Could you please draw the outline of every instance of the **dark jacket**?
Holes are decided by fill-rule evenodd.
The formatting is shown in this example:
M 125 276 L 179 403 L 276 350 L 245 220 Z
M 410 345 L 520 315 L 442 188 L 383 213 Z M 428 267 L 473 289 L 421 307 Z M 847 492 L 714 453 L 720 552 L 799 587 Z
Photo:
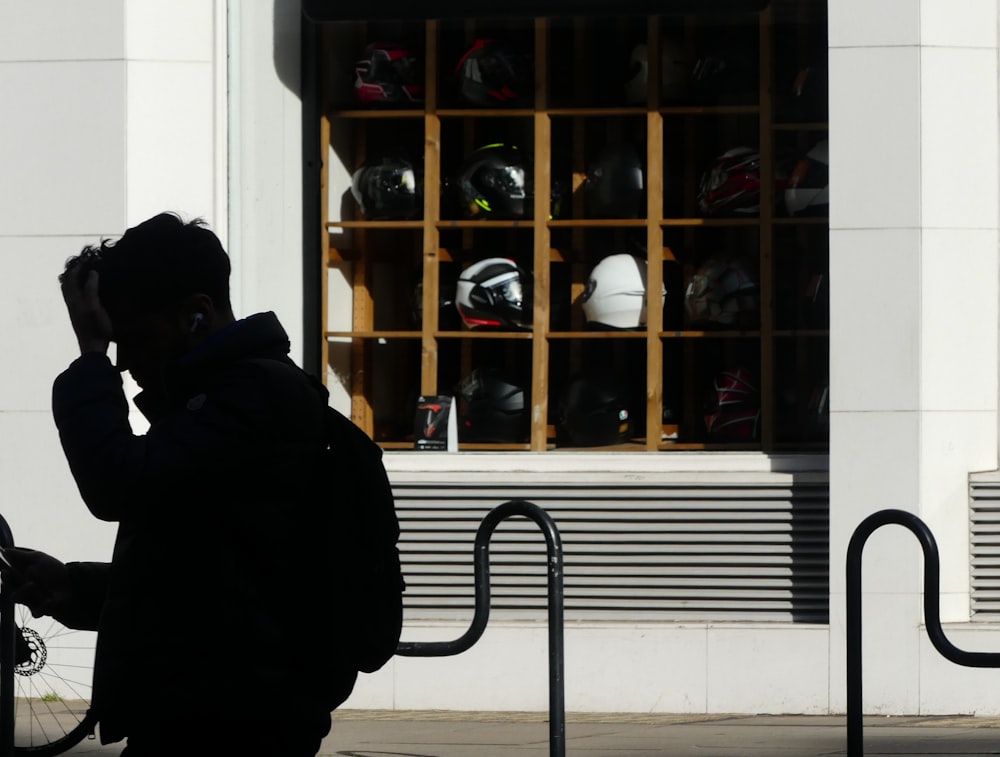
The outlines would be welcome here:
M 96 353 L 82 355 L 54 381 L 53 413 L 65 454 L 86 505 L 96 517 L 119 524 L 111 563 L 70 563 L 78 601 L 58 616 L 65 625 L 98 630 L 92 705 L 101 722 L 102 741 L 115 741 L 171 711 L 281 715 L 329 713 L 350 694 L 357 672 L 340 667 L 329 647 L 329 625 L 337 620 L 329 605 L 328 532 L 321 527 L 331 494 L 316 465 L 323 446 L 325 390 L 288 359 L 289 339 L 273 313 L 262 313 L 237 322 L 179 361 L 160 397 L 141 392 L 135 402 L 151 424 L 146 435 L 132 434 L 120 375 L 107 357 Z

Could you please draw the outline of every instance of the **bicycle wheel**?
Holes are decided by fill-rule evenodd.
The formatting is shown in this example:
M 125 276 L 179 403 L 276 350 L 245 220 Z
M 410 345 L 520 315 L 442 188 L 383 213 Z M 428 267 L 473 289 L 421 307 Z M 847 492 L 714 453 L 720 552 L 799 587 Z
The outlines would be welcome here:
M 56 755 L 69 749 L 94 732 L 95 722 L 89 713 L 96 632 L 69 629 L 50 617 L 34 618 L 25 606 L 15 605 L 15 662 L 14 666 L 15 714 L 14 752 L 39 756 Z

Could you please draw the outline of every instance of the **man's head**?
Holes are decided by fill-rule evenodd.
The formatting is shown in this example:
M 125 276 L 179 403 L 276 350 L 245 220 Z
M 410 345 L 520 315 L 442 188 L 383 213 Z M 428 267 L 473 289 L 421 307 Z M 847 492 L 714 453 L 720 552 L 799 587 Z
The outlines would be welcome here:
M 162 213 L 130 229 L 117 241 L 104 240 L 97 246 L 88 246 L 68 261 L 62 277 L 75 276 L 82 283 L 92 270 L 98 273 L 98 296 L 111 321 L 113 338 L 117 345 L 119 370 L 128 370 L 139 384 L 144 387 L 162 376 L 164 369 L 188 350 L 233 321 L 229 292 L 230 261 L 217 236 L 199 219 L 188 222 L 171 213 Z

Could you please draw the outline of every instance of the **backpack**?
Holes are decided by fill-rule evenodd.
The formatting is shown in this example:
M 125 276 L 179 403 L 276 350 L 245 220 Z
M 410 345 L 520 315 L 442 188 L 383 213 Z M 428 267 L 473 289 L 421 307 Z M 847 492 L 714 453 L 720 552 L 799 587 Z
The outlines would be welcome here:
M 402 596 L 405 586 L 397 544 L 400 532 L 392 491 L 382 460 L 382 450 L 372 439 L 350 420 L 332 408 L 326 407 L 326 445 L 324 467 L 325 487 L 335 493 L 336 508 L 332 513 L 333 557 L 335 574 L 336 614 L 334 635 L 339 647 L 339 656 L 358 671 L 370 673 L 380 669 L 395 653 L 400 639 L 402 623 Z

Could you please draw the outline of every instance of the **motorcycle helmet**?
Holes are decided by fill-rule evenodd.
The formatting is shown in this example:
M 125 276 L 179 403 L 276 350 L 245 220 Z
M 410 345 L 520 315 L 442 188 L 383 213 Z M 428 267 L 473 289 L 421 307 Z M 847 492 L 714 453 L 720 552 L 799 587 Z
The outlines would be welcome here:
M 476 40 L 460 59 L 455 70 L 461 98 L 471 105 L 490 107 L 508 107 L 528 104 L 533 88 L 533 73 L 530 59 L 527 54 L 502 41 L 481 38 Z
M 701 177 L 697 198 L 700 211 L 706 215 L 732 215 L 747 216 L 759 214 L 760 192 L 760 157 L 758 151 L 749 147 L 736 147 L 725 152 L 716 159 L 713 164 Z
M 702 104 L 727 104 L 756 102 L 758 98 L 757 62 L 749 49 L 736 45 L 723 49 L 708 51 L 696 60 L 691 73 L 691 88 L 694 99 Z
M 621 443 L 630 438 L 632 429 L 626 393 L 614 381 L 583 376 L 575 379 L 568 385 L 560 402 L 559 411 L 558 433 L 565 438 L 566 443 L 573 446 L 603 446 Z
M 692 67 L 689 61 L 685 59 L 683 48 L 679 40 L 675 38 L 663 38 L 661 42 L 661 66 L 660 81 L 662 101 L 668 103 L 681 101 L 685 99 L 688 93 Z M 624 87 L 626 103 L 632 105 L 642 105 L 647 103 L 649 70 L 648 61 L 648 49 L 646 43 L 639 43 L 633 47 L 630 57 L 628 76 Z
M 361 58 L 356 62 L 355 69 L 356 74 L 354 86 L 357 99 L 364 105 L 400 104 L 405 105 L 422 103 L 424 99 L 423 77 L 417 58 L 409 48 L 403 45 L 389 42 L 373 42 L 366 47 Z
M 807 281 L 804 294 L 804 324 L 811 328 L 829 328 L 830 295 L 829 290 L 829 270 L 817 269 L 811 272 Z
M 514 146 L 501 143 L 494 143 L 478 148 L 466 159 L 458 184 L 461 204 L 466 215 L 471 218 L 510 219 L 529 217 L 531 213 L 529 178 L 530 173 L 520 151 Z
M 808 438 L 829 438 L 829 378 L 824 378 L 813 386 L 806 405 L 807 412 L 804 432 Z
M 829 211 L 829 171 L 828 140 L 822 140 L 806 153 L 795 165 L 788 178 L 784 192 L 785 208 L 790 215 L 827 215 Z
M 368 161 L 355 171 L 352 177 L 351 191 L 366 219 L 412 219 L 420 216 L 423 208 L 421 181 L 411 162 L 400 156 L 385 156 Z
M 528 441 L 530 433 L 530 417 L 528 404 L 523 387 L 491 370 L 477 368 L 460 382 L 456 392 L 464 402 L 464 408 L 458 419 L 459 440 L 467 442 L 505 443 L 522 443 Z
M 636 218 L 643 215 L 644 181 L 643 164 L 637 149 L 629 142 L 613 142 L 606 145 L 590 165 L 583 185 L 587 216 L 594 218 Z
M 706 429 L 710 438 L 717 441 L 743 442 L 756 440 L 759 436 L 760 410 L 760 397 L 756 379 L 746 366 L 736 366 L 722 371 L 714 377 L 708 406 L 705 416 Z
M 456 284 L 453 278 L 448 280 L 442 277 L 439 283 L 438 310 L 438 330 L 455 330 L 459 328 L 460 320 L 455 306 Z M 413 323 L 417 328 L 421 328 L 423 324 L 423 314 L 424 310 L 423 297 L 424 290 L 422 278 L 415 285 L 412 296 L 411 318 Z
M 509 258 L 493 257 L 476 262 L 460 273 L 456 288 L 456 307 L 463 321 L 469 328 L 484 328 L 530 329 L 532 324 L 533 294 L 533 280 L 531 274 Z
M 630 329 L 645 326 L 647 314 L 647 280 L 646 261 L 640 257 L 625 253 L 606 256 L 591 271 L 585 290 L 581 298 L 583 311 L 586 319 L 591 326 L 618 329 Z M 661 299 L 665 298 L 666 290 L 661 288 Z
M 825 60 L 807 60 L 798 65 L 784 65 L 776 73 L 778 86 L 775 96 L 776 120 L 791 122 L 821 122 L 827 120 L 829 93 L 827 68 Z
M 759 289 L 756 277 L 749 263 L 741 257 L 712 257 L 700 265 L 692 276 L 685 291 L 685 309 L 690 323 L 697 325 L 712 325 L 749 327 L 756 324 L 759 314 Z

